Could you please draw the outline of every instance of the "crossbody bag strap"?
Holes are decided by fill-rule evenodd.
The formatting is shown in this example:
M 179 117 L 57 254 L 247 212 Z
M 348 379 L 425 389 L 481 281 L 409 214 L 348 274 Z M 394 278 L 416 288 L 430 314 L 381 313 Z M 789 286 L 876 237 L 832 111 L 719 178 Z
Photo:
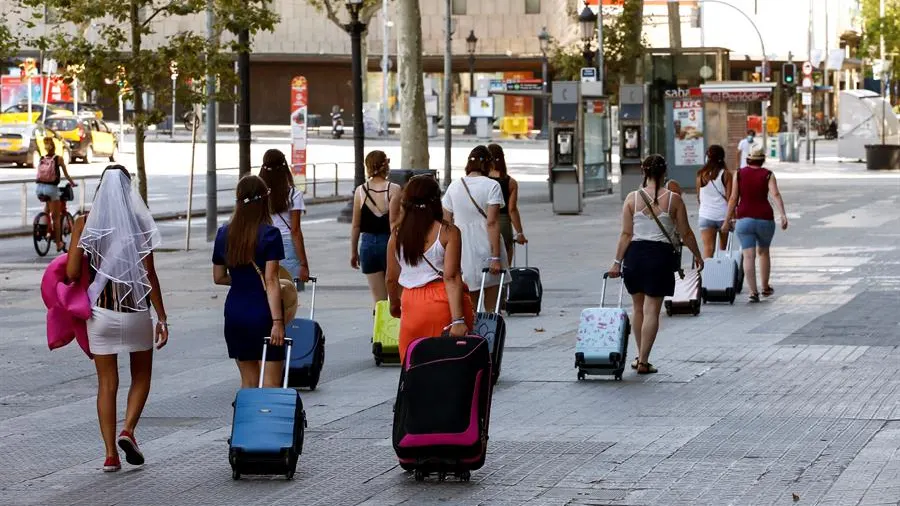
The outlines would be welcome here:
M 421 258 L 435 271 L 436 275 L 437 274 L 442 278 L 444 277 L 444 273 L 433 265 L 433 263 L 428 260 L 424 253 L 423 254 Z
M 678 249 L 675 243 L 670 235 L 661 222 L 658 218 L 655 212 L 652 207 L 652 204 L 647 196 L 641 188 L 638 191 L 645 203 L 652 217 L 673 248 L 674 253 L 679 253 Z M 669 198 L 672 199 L 671 195 Z
M 267 288 L 265 279 L 263 273 L 259 267 L 257 265 L 255 261 L 251 262 L 255 270 L 259 276 L 261 280 L 264 291 L 267 291 Z
M 485 212 L 477 202 L 472 195 L 466 182 L 464 178 L 462 178 L 461 181 L 464 187 L 466 192 L 470 199 L 473 204 L 482 216 L 487 220 L 487 215 Z

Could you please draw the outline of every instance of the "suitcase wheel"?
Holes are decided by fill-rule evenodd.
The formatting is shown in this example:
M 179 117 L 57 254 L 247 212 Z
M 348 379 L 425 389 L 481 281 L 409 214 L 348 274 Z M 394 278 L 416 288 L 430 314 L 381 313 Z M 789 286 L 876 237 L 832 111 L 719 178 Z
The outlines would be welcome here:
M 447 472 L 439 472 L 438 474 L 438 478 L 439 482 L 444 482 L 446 479 Z
M 463 471 L 457 474 L 457 476 L 461 482 L 469 482 L 470 480 L 471 475 L 470 471 Z
M 235 480 L 240 480 L 241 476 L 241 474 L 236 470 L 235 469 L 232 473 L 232 479 Z
M 415 481 L 420 482 L 424 481 L 426 476 L 425 472 L 419 469 L 415 470 L 414 475 Z
M 580 380 L 584 380 L 586 376 L 585 372 L 580 370 L 577 374 L 577 380 L 582 381 Z
M 376 367 L 380 367 L 382 363 L 382 361 L 381 359 L 376 357 L 374 360 Z
M 616 381 L 621 381 L 623 377 L 621 373 L 616 373 L 614 377 Z
M 293 470 L 289 470 L 286 474 L 286 481 L 287 479 L 289 481 L 293 479 L 295 472 L 295 470 L 291 469 Z

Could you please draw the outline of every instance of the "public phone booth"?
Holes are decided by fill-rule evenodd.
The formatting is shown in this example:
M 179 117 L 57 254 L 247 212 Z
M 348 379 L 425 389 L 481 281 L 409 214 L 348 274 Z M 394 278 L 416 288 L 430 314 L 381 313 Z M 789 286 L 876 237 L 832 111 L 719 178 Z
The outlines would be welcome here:
M 611 168 L 611 133 L 612 123 L 608 98 L 600 94 L 600 83 L 588 82 L 561 81 L 553 83 L 551 99 L 549 151 L 550 155 L 549 177 L 551 198 L 555 214 L 579 214 L 583 209 L 583 197 L 589 193 L 612 193 Z

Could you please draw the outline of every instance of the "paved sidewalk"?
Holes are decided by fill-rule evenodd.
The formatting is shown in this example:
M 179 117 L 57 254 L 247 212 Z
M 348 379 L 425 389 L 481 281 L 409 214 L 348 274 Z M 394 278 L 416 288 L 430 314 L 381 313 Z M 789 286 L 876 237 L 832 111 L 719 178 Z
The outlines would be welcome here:
M 303 394 L 310 425 L 295 481 L 253 478 L 232 482 L 227 457 L 232 400 L 239 381 L 235 365 L 226 358 L 221 315 L 225 291 L 211 283 L 208 247 L 192 253 L 161 251 L 158 261 L 173 333 L 170 345 L 157 355 L 153 388 L 138 434 L 148 461 L 142 469 L 126 466 L 120 474 L 101 474 L 102 448 L 96 423 L 93 367 L 74 346 L 49 353 L 44 340 L 43 310 L 36 290 L 41 268 L 31 263 L 0 264 L 0 454 L 5 464 L 0 479 L 1 505 L 421 505 L 558 505 L 793 504 L 794 493 L 802 504 L 897 504 L 900 499 L 900 321 L 900 250 L 900 174 L 873 175 L 848 167 L 841 178 L 816 177 L 798 168 L 781 178 L 792 228 L 777 234 L 773 251 L 775 296 L 759 305 L 747 305 L 745 292 L 734 305 L 704 305 L 700 317 L 664 317 L 652 360 L 661 373 L 647 377 L 628 372 L 623 382 L 574 379 L 574 333 L 581 308 L 597 305 L 601 272 L 611 261 L 621 213 L 619 195 L 590 199 L 582 216 L 554 216 L 545 202 L 522 208 L 533 262 L 542 269 L 546 305 L 541 317 L 508 317 L 508 336 L 502 376 L 494 395 L 488 460 L 469 483 L 418 483 L 397 467 L 390 441 L 391 410 L 398 374 L 396 367 L 375 368 L 369 351 L 370 299 L 362 275 L 348 268 L 347 226 L 321 221 L 305 227 L 313 272 L 322 280 L 316 312 L 328 339 L 323 381 L 315 392 Z M 123 362 L 120 399 L 123 403 L 129 376 Z

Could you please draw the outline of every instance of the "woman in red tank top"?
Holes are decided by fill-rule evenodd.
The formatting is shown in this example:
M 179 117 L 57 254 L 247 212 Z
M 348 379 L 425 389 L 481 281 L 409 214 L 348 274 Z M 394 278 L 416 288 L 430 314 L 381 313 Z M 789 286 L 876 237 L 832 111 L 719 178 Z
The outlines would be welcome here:
M 777 206 L 780 214 L 780 224 L 783 231 L 788 227 L 784 204 L 773 173 L 762 167 L 765 160 L 765 155 L 761 148 L 755 148 L 747 159 L 748 165 L 735 173 L 727 212 L 722 231 L 727 232 L 736 213 L 737 220 L 735 231 L 741 244 L 745 275 L 750 288 L 750 302 L 760 302 L 760 294 L 757 289 L 756 272 L 756 256 L 759 257 L 760 276 L 763 290 L 761 294 L 767 297 L 772 295 L 774 291 L 769 282 L 771 268 L 770 247 L 775 231 L 774 213 L 769 201 L 770 194 Z

